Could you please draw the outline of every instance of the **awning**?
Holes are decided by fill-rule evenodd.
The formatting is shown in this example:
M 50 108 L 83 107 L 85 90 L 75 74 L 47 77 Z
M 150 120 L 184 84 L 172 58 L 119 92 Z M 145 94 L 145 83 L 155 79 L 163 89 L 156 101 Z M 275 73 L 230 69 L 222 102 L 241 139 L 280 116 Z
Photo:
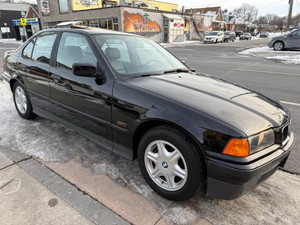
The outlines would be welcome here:
M 181 16 L 177 14 L 167 14 L 163 13 L 162 15 L 167 18 L 172 19 L 183 20 L 185 19 Z

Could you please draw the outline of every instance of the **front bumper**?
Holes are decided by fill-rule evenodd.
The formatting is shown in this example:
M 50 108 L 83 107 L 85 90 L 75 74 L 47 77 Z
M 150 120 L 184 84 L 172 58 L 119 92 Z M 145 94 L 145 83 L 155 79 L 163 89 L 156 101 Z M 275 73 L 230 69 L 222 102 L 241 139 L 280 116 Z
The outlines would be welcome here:
M 269 48 L 273 48 L 274 41 L 273 40 L 269 42 L 268 41 L 268 46 Z
M 215 43 L 215 40 L 204 40 L 204 43 Z
M 1 77 L 4 83 L 9 84 L 10 83 L 10 79 L 11 79 L 9 75 L 8 74 L 4 72 Z
M 207 167 L 207 190 L 206 195 L 209 197 L 225 199 L 234 199 L 239 197 L 252 190 L 262 182 L 272 175 L 279 167 L 283 167 L 285 164 L 292 148 L 294 144 L 294 135 L 295 134 L 291 133 L 290 138 L 288 142 L 283 148 L 279 148 L 273 152 L 250 163 L 246 164 L 238 164 L 225 161 L 217 159 L 210 157 L 206 157 L 205 159 Z

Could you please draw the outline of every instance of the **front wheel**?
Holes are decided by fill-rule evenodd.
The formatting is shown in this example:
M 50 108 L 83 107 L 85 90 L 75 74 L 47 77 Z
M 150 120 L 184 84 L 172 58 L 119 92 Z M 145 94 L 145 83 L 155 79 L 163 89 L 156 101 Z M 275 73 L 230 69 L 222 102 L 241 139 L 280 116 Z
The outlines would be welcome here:
M 201 162 L 200 151 L 190 139 L 190 138 L 180 131 L 168 126 L 160 126 L 150 130 L 144 135 L 139 144 L 138 151 L 138 159 L 141 172 L 146 181 L 152 188 L 155 191 L 169 200 L 182 201 L 191 198 L 199 188 L 204 186 L 203 163 Z
M 279 51 L 283 50 L 284 46 L 284 44 L 280 41 L 278 41 L 274 43 L 273 47 L 275 51 Z
M 18 113 L 22 118 L 27 119 L 32 119 L 36 117 L 36 114 L 34 114 L 32 109 L 32 105 L 30 101 L 29 96 L 24 87 L 21 83 L 17 82 L 16 82 L 13 87 L 13 96 L 16 109 Z

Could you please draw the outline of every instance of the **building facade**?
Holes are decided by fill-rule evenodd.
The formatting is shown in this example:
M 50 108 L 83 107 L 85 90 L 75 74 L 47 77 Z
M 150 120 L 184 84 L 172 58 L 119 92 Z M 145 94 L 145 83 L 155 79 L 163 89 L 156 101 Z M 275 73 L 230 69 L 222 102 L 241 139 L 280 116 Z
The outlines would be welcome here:
M 189 16 L 185 17 L 177 12 L 178 5 L 155 1 L 131 1 L 127 0 L 121 1 L 100 1 L 94 2 L 94 5 L 90 4 L 93 1 L 68 1 L 64 3 L 60 0 L 56 1 L 38 0 L 38 5 L 43 28 L 49 28 L 54 27 L 61 23 L 75 21 L 78 25 L 82 25 L 125 32 L 132 33 L 144 36 L 156 42 L 177 42 L 184 41 L 193 37 L 190 33 L 194 33 L 194 26 L 190 26 Z M 201 25 L 211 27 L 211 15 L 208 20 L 204 20 L 201 16 L 202 22 L 197 23 L 197 27 L 201 29 Z M 158 4 L 158 6 L 150 5 L 151 2 Z M 204 23 L 203 21 L 210 21 L 210 24 Z M 83 2 L 89 2 L 84 7 Z M 167 10 L 164 11 L 160 10 L 163 8 Z M 158 9 L 153 9 L 153 7 L 158 7 Z

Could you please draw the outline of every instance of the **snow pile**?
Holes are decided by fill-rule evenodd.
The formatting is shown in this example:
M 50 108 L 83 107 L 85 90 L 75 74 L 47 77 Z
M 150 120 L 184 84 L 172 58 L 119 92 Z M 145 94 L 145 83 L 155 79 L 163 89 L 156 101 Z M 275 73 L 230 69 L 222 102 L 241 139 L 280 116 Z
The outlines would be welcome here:
M 267 59 L 273 59 L 281 61 L 284 63 L 289 64 L 300 64 L 300 53 L 299 55 L 295 55 L 279 56 L 275 56 L 267 57 Z
M 240 54 L 249 55 L 252 53 L 261 52 L 273 52 L 275 51 L 267 46 L 262 46 L 264 47 L 257 47 L 245 50 L 241 52 L 240 53 Z
M 0 39 L 0 43 L 4 43 L 17 44 L 22 44 L 22 41 L 16 41 L 16 39 Z

